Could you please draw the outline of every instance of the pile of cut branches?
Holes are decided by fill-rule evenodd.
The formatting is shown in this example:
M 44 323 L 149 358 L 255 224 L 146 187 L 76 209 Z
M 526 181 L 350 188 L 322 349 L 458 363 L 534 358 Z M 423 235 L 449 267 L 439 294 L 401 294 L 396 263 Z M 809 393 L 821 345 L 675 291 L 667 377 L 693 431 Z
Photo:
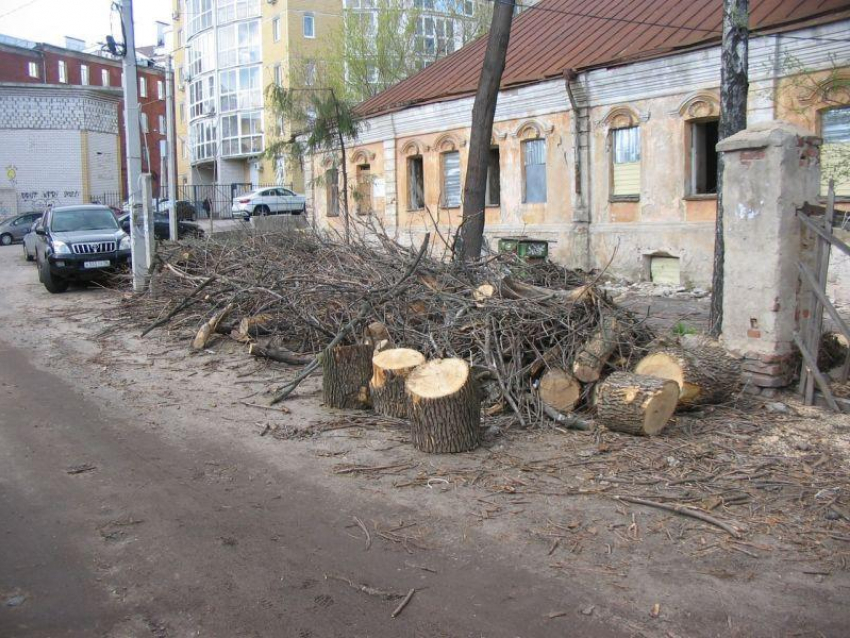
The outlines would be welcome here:
M 194 347 L 207 347 L 214 334 L 228 335 L 251 346 L 252 353 L 293 364 L 307 364 L 301 379 L 317 368 L 312 357 L 330 346 L 362 342 L 364 328 L 377 321 L 384 325 L 393 344 L 416 349 L 427 357 L 457 357 L 469 362 L 482 388 L 483 407 L 488 414 L 511 413 L 524 425 L 539 423 L 548 411 L 539 398 L 539 378 L 552 368 L 568 370 L 605 326 L 618 325 L 610 350 L 599 357 L 596 379 L 616 370 L 631 369 L 653 336 L 640 320 L 613 304 L 589 276 L 549 263 L 527 264 L 510 255 L 491 255 L 475 263 L 447 262 L 430 256 L 427 236 L 419 250 L 401 244 L 380 233 L 345 244 L 323 234 L 302 231 L 270 234 L 240 233 L 193 244 L 162 246 L 152 276 L 151 291 L 126 300 L 126 316 L 146 327 L 145 334 L 165 329 L 194 340 Z M 575 408 L 587 405 L 593 383 L 585 383 Z M 278 399 L 285 398 L 294 386 L 278 394 Z

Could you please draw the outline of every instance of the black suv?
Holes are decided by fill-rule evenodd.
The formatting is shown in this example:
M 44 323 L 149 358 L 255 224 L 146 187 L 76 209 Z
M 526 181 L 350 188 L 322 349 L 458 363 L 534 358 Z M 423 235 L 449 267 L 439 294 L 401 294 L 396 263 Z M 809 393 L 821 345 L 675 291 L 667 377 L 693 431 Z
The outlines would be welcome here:
M 39 278 L 49 292 L 60 293 L 66 291 L 70 280 L 85 281 L 113 270 L 117 267 L 130 263 L 130 238 L 120 227 L 110 207 L 97 205 L 82 205 L 55 208 L 47 212 L 36 227 L 36 258 L 38 266 Z

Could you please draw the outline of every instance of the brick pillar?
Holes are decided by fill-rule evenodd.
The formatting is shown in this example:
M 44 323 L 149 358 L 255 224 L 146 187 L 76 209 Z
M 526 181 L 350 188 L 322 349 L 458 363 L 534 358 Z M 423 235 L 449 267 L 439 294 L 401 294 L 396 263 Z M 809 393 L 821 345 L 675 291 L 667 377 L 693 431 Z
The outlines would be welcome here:
M 806 202 L 815 203 L 818 197 L 820 176 L 819 159 L 820 139 L 793 125 L 777 120 L 754 125 L 720 142 L 716 149 L 726 154 L 723 182 L 725 261 L 724 267 L 723 338 L 726 347 L 744 357 L 744 368 L 748 389 L 758 393 L 764 388 L 783 387 L 791 382 L 797 366 L 793 338 L 801 312 L 798 301 L 798 260 L 811 260 L 810 251 L 802 247 L 799 221 L 796 217 L 796 209 Z

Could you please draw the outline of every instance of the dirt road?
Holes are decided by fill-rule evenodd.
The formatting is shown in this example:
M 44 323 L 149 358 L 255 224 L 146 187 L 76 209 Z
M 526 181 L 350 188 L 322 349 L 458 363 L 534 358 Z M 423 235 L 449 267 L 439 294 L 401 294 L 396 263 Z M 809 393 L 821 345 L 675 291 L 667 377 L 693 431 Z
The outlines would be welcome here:
M 301 390 L 286 415 L 245 404 L 263 404 L 262 390 L 288 372 L 264 367 L 227 341 L 196 355 L 163 331 L 141 341 L 132 330 L 108 320 L 121 294 L 89 287 L 49 296 L 16 246 L 0 250 L 0 573 L 0 638 L 56 636 L 152 637 L 330 637 L 505 638 L 637 636 L 678 638 L 706 636 L 846 636 L 850 617 L 845 601 L 850 585 L 845 559 L 833 551 L 825 562 L 766 532 L 730 549 L 721 531 L 661 512 L 632 510 L 588 492 L 557 493 L 562 475 L 533 476 L 534 459 L 570 457 L 570 479 L 600 484 L 580 468 L 597 447 L 590 434 L 568 433 L 588 449 L 576 454 L 556 432 L 492 439 L 475 454 L 432 458 L 412 451 L 402 430 L 355 428 L 352 414 L 331 415 L 319 405 L 315 382 Z M 342 426 L 308 438 L 296 434 L 319 418 Z M 813 419 L 806 443 L 814 454 L 825 426 Z M 495 458 L 500 465 L 486 491 L 476 481 Z M 410 589 L 417 593 L 396 619 L 389 617 Z M 675 463 L 678 440 L 671 442 L 668 462 Z M 537 492 L 520 494 L 534 480 Z

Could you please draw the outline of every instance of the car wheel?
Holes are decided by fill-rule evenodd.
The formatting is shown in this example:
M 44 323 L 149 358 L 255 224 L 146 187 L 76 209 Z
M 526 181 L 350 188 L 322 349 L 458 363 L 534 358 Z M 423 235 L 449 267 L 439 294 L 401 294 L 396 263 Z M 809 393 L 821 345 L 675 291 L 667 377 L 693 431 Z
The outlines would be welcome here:
M 254 210 L 254 214 L 256 215 L 265 216 L 269 215 L 270 211 L 269 207 L 265 205 L 259 205 L 261 206 L 257 206 Z
M 39 278 L 48 292 L 53 294 L 62 293 L 68 289 L 69 283 L 67 280 L 56 276 L 51 272 L 47 261 L 43 261 L 39 263 Z
M 0 236 L 0 245 L 7 246 L 12 244 L 13 242 L 13 238 L 11 234 L 5 233 L 1 235 Z

